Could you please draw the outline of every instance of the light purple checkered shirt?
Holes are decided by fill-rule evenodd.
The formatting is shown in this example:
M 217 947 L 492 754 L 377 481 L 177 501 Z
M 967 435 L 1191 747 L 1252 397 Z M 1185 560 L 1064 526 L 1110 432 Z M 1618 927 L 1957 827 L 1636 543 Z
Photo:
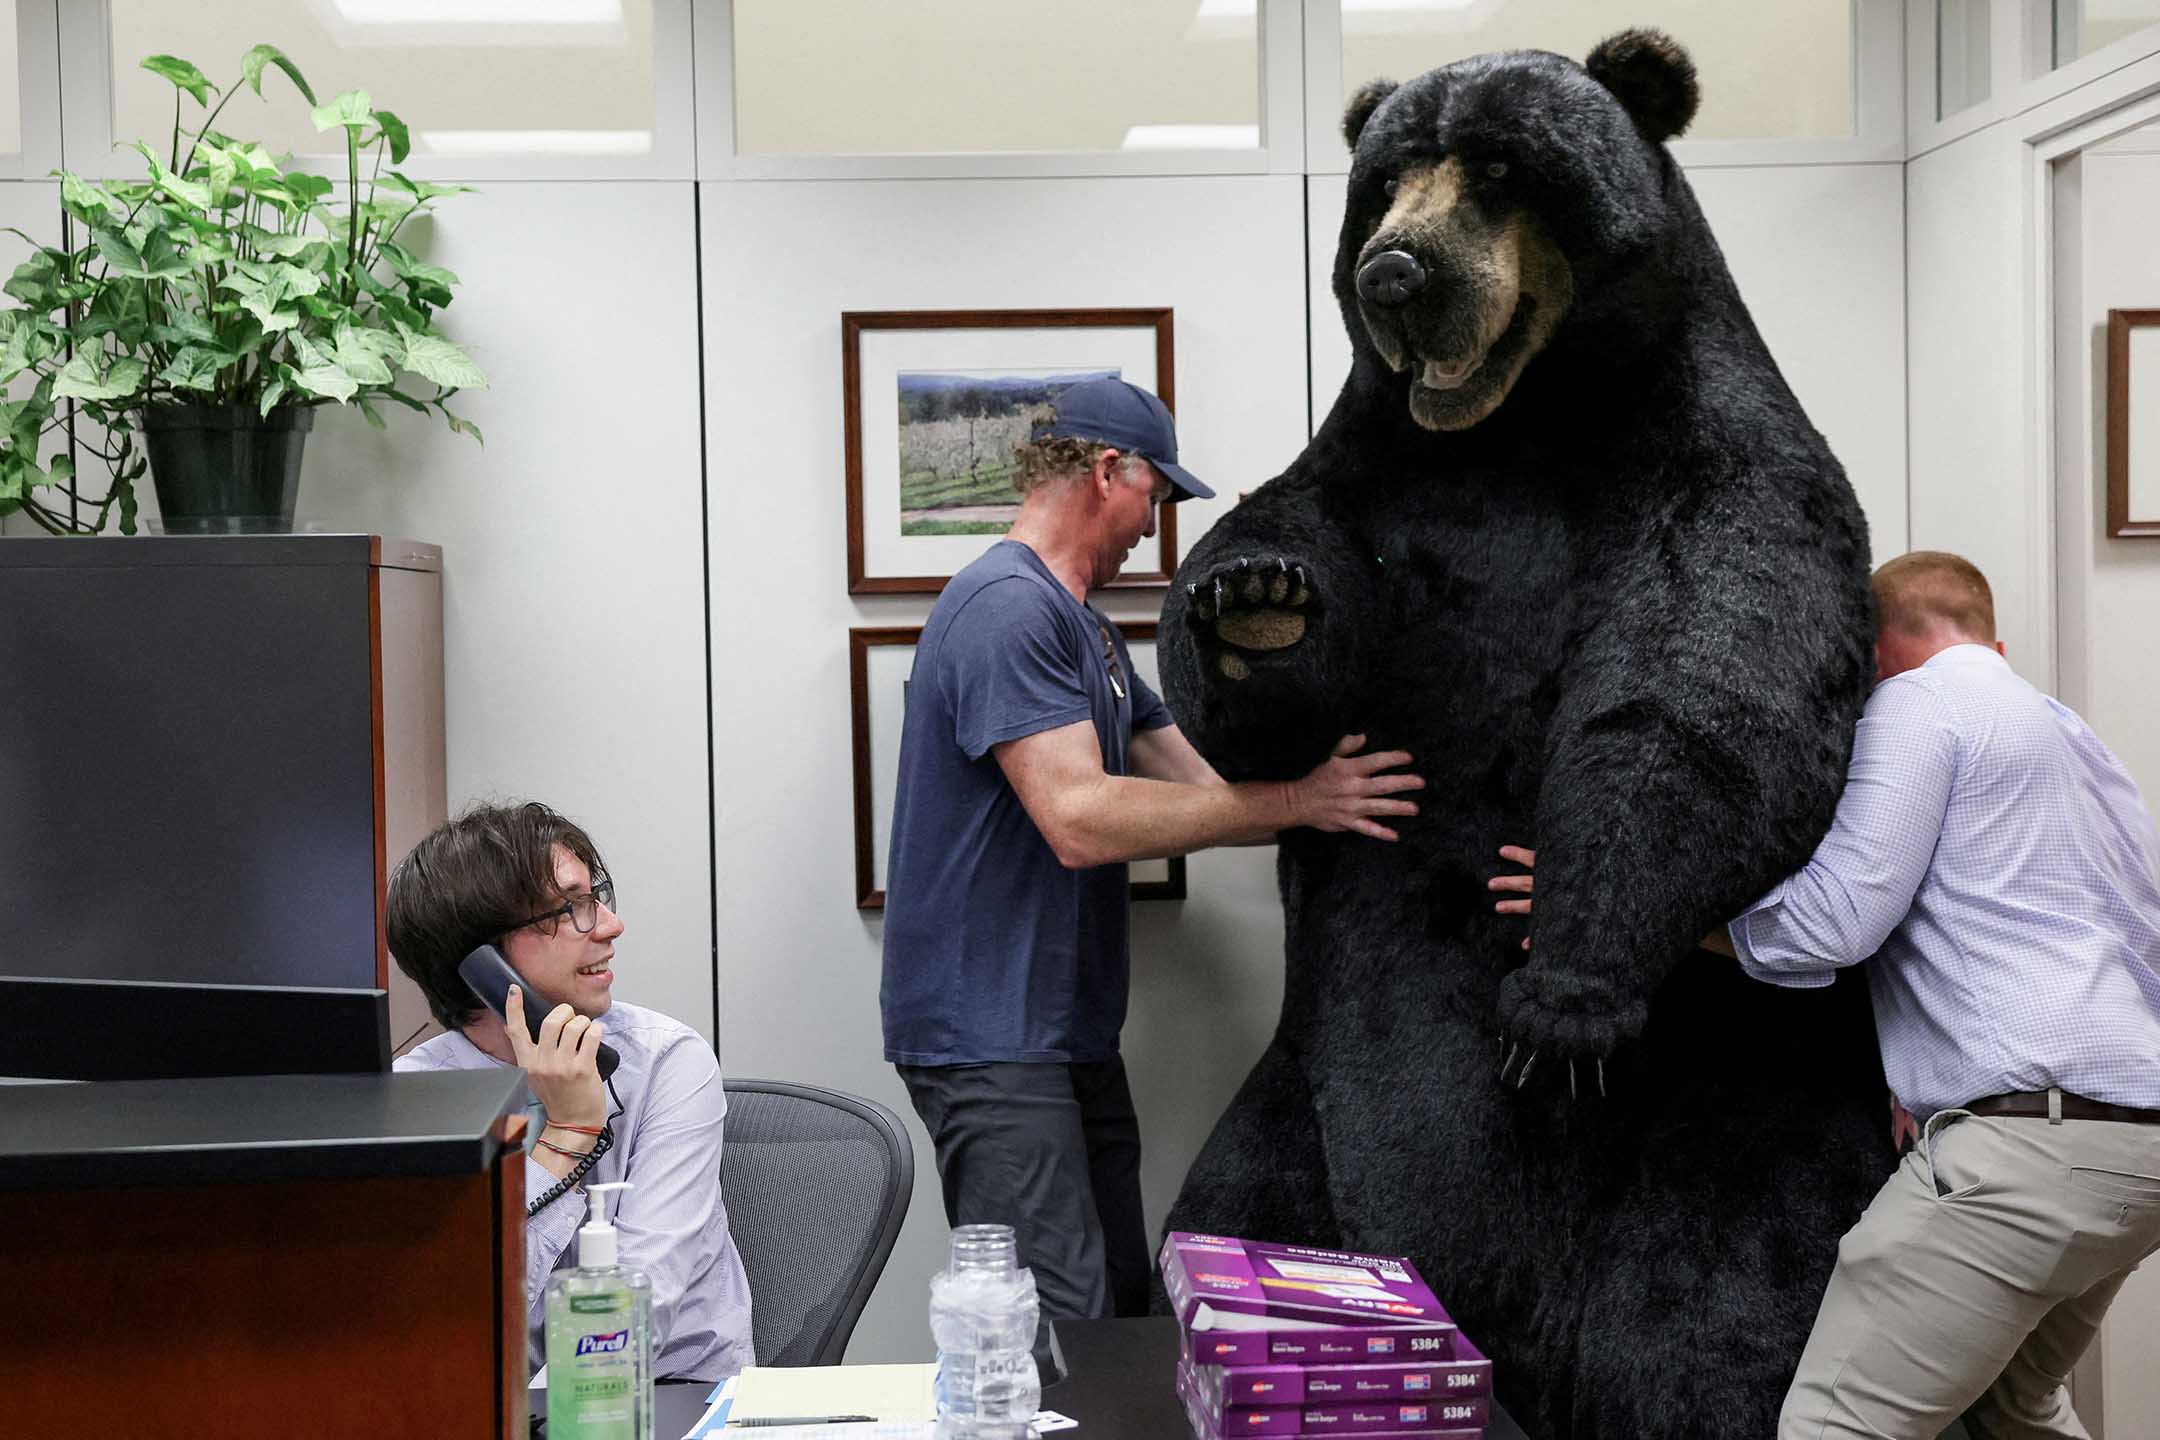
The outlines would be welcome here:
M 1967 643 L 1876 686 L 1859 723 L 1850 770 L 1832 828 L 1807 864 L 1731 923 L 1730 934 L 1745 970 L 1758 979 L 1795 988 L 1828 984 L 1834 970 L 1876 956 L 1867 969 L 1887 1081 L 1916 1118 L 1991 1095 L 2059 1088 L 2092 1100 L 2160 1109 L 2160 893 L 2153 822 L 2127 772 L 2078 715 L 2021 679 L 1993 649 Z

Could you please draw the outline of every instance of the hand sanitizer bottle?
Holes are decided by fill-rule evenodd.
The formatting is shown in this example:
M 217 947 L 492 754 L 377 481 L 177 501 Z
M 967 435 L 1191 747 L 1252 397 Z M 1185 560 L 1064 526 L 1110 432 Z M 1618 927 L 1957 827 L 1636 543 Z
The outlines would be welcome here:
M 555 1272 L 547 1287 L 545 1328 L 548 1376 L 548 1434 L 555 1440 L 651 1440 L 654 1430 L 650 1279 L 642 1272 L 617 1265 L 617 1229 L 607 1221 L 606 1193 L 628 1187 L 628 1182 L 610 1182 L 588 1186 L 588 1223 L 577 1232 L 577 1268 Z

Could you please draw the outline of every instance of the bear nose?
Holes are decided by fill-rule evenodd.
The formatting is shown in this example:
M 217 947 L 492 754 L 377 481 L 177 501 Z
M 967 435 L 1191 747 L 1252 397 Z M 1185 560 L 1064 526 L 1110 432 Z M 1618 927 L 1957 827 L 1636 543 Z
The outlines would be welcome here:
M 1399 250 L 1390 250 L 1378 254 L 1361 266 L 1357 274 L 1357 288 L 1363 298 L 1376 305 L 1390 307 L 1402 305 L 1421 290 L 1427 281 L 1426 273 L 1414 256 Z

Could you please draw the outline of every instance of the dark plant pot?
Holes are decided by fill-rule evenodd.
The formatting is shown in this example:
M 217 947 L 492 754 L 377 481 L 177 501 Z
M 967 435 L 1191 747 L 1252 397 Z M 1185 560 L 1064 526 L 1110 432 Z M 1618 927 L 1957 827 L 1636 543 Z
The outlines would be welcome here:
M 140 413 L 151 474 L 165 532 L 175 534 L 285 533 L 291 532 L 306 432 L 312 427 L 314 408 L 290 405 L 276 408 L 265 418 L 251 405 L 158 405 L 146 406 Z

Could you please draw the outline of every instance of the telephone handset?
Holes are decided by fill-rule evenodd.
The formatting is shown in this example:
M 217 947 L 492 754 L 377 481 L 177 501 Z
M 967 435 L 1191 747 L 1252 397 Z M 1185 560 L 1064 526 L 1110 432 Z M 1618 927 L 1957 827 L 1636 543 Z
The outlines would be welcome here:
M 515 983 L 523 992 L 525 1017 L 531 1040 L 539 1041 L 542 1023 L 553 1007 L 516 973 L 493 943 L 477 946 L 460 962 L 459 973 L 478 998 L 499 1017 L 507 1021 L 508 990 Z M 596 1049 L 596 1065 L 600 1078 L 605 1082 L 620 1064 L 620 1055 L 612 1046 L 602 1041 Z

